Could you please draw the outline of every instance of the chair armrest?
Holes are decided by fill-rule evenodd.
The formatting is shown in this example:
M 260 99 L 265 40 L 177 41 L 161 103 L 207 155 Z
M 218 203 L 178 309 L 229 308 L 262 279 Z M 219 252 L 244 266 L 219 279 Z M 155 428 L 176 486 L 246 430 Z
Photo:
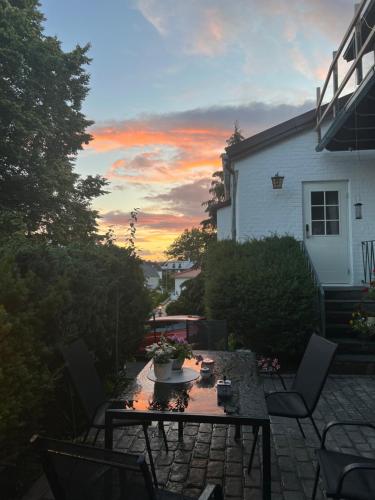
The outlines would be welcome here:
M 206 486 L 204 490 L 199 497 L 198 500 L 223 500 L 223 495 L 222 488 L 220 485 L 216 485 L 210 484 Z
M 341 492 L 345 478 L 352 472 L 354 472 L 358 470 L 370 470 L 375 471 L 375 463 L 373 462 L 362 462 L 360 463 L 355 463 L 349 464 L 345 466 L 341 473 L 338 484 L 336 492 L 336 493 L 340 499 L 341 497 Z
M 321 448 L 325 449 L 325 442 L 328 431 L 334 427 L 339 426 L 354 426 L 371 428 L 375 431 L 375 425 L 369 422 L 355 421 L 330 421 L 325 427 L 323 431 L 321 442 Z

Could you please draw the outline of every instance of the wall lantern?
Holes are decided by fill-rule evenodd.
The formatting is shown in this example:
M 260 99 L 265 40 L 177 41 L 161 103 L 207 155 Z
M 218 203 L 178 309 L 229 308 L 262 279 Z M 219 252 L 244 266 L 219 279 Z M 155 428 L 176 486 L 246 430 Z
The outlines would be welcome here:
M 274 189 L 282 189 L 284 177 L 278 175 L 280 174 L 276 173 L 275 176 L 271 177 L 273 190 Z
M 355 209 L 355 218 L 358 219 L 362 219 L 362 203 L 357 203 L 354 205 Z

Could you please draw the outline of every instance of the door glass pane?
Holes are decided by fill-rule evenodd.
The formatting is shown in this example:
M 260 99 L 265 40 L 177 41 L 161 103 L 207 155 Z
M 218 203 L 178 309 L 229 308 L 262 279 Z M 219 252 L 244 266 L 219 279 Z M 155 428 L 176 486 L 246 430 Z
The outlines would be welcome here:
M 318 192 L 311 192 L 311 205 L 324 205 L 324 192 L 320 191 Z
M 326 209 L 326 219 L 334 220 L 338 220 L 339 218 L 339 211 L 338 206 L 327 206 Z
M 338 191 L 326 191 L 326 205 L 338 205 Z
M 322 221 L 313 221 L 312 224 L 312 235 L 324 235 L 325 233 L 325 223 Z
M 326 234 L 331 235 L 335 235 L 339 234 L 339 221 L 327 221 Z
M 312 220 L 323 220 L 325 219 L 324 214 L 324 207 L 313 207 L 311 208 L 312 216 Z

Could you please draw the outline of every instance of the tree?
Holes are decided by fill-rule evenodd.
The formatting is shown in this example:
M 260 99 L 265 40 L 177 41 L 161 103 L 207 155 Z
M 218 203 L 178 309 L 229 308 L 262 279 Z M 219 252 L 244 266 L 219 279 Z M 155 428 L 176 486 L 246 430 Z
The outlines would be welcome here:
M 209 191 L 211 198 L 201 204 L 205 208 L 205 212 L 208 213 L 209 217 L 201 222 L 203 229 L 210 230 L 216 230 L 217 224 L 217 213 L 216 208 L 217 204 L 225 200 L 224 181 L 224 174 L 222 170 L 220 171 L 215 171 L 212 175 L 211 185 Z M 225 141 L 229 147 L 240 142 L 245 139 L 240 129 L 237 121 L 234 122 L 234 130 L 231 136 Z
M 212 232 L 208 232 L 202 229 L 196 228 L 192 228 L 191 230 L 185 229 L 183 233 L 171 244 L 165 253 L 167 257 L 179 260 L 190 260 L 200 266 L 203 257 L 210 242 L 214 240 L 215 236 Z
M 70 52 L 64 52 L 57 38 L 44 36 L 42 24 L 43 17 L 38 8 L 38 0 L 0 0 L 0 211 L 19 215 L 24 223 L 27 235 L 44 235 L 50 242 L 65 243 L 72 240 L 92 238 L 95 233 L 97 213 L 89 208 L 91 200 L 104 193 L 103 189 L 107 181 L 99 176 L 89 176 L 84 179 L 73 172 L 73 162 L 79 150 L 92 139 L 85 129 L 92 124 L 81 112 L 81 105 L 88 91 L 89 77 L 84 67 L 91 61 L 87 56 L 88 46 L 82 47 L 78 46 Z
M 229 147 L 233 145 L 237 144 L 244 140 L 244 137 L 240 128 L 239 127 L 238 121 L 236 120 L 234 124 L 234 131 L 230 137 L 226 140 L 226 142 L 228 146 Z

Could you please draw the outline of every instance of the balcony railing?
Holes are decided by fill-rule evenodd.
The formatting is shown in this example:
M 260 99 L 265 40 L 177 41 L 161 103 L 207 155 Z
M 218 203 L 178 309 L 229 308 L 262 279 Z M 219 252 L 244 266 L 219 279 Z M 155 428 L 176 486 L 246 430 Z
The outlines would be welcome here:
M 363 266 L 364 278 L 363 282 L 367 284 L 375 280 L 375 240 L 369 240 L 361 242 L 362 248 L 362 256 Z
M 338 102 L 340 97 L 343 96 L 353 74 L 356 73 L 356 83 L 358 87 L 364 79 L 362 61 L 364 56 L 368 53 L 373 50 L 375 35 L 375 27 L 368 23 L 366 18 L 366 14 L 375 8 L 374 0 L 362 0 L 356 7 L 355 14 L 337 50 L 333 52 L 333 59 L 328 71 L 327 76 L 322 88 L 317 87 L 316 127 L 318 134 L 319 143 L 321 139 L 321 129 L 324 119 L 332 112 L 335 117 L 338 110 Z M 345 54 L 350 44 L 354 45 L 354 52 L 353 61 L 348 70 L 339 83 L 339 62 L 345 59 Z M 332 89 L 332 97 L 325 106 L 322 105 L 328 89 Z M 360 28 L 364 22 L 368 29 L 365 32 L 365 39 L 362 39 L 363 33 Z M 372 65 L 368 72 L 373 70 L 374 65 Z

